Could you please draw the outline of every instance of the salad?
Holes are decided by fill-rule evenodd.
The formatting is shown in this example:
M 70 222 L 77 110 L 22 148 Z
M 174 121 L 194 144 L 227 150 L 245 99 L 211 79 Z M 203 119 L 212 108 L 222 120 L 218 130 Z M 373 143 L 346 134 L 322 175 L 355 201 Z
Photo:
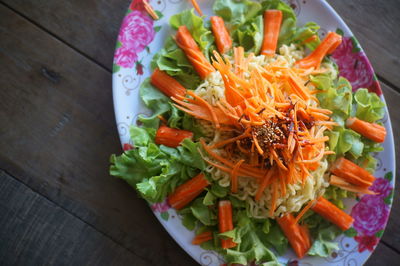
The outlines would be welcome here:
M 330 32 L 321 40 L 318 34 L 319 26 L 313 21 L 300 26 L 291 7 L 278 0 L 253 1 L 215 0 L 213 7 L 215 16 L 204 17 L 194 0 L 197 16 L 194 10 L 186 10 L 170 18 L 170 25 L 177 33 L 166 39 L 163 49 L 156 54 L 152 61 L 153 75 L 142 83 L 140 90 L 141 99 L 154 114 L 140 117 L 141 126 L 131 126 L 130 133 L 134 145 L 119 156 L 111 155 L 110 174 L 126 181 L 149 203 L 166 202 L 178 212 L 185 227 L 195 232 L 192 244 L 222 254 L 228 264 L 279 264 L 277 258 L 291 248 L 300 259 L 307 255 L 325 257 L 338 247 L 334 239 L 352 226 L 353 218 L 344 211 L 343 199 L 376 192 L 369 189 L 375 179 L 376 162 L 371 153 L 380 151 L 387 131 L 378 121 L 384 116 L 384 104 L 376 94 L 362 88 L 353 93 L 351 85 L 345 78 L 338 76 L 338 67 L 330 56 L 343 41 L 340 32 Z M 147 2 L 145 6 L 151 16 L 158 16 Z

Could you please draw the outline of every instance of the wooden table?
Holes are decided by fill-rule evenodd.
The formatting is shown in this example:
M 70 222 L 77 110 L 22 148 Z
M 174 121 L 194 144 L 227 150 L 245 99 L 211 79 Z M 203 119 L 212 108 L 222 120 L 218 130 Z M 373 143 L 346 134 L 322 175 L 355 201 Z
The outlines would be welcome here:
M 112 106 L 111 69 L 115 41 L 120 24 L 130 0 L 0 0 L 0 100 L 0 265 L 39 265 L 43 264 L 62 265 L 195 265 L 194 261 L 175 243 L 158 222 L 143 200 L 139 199 L 130 187 L 123 182 L 109 176 L 108 171 L 109 154 L 121 152 Z M 398 28 L 400 21 L 400 5 L 397 0 L 385 1 L 370 0 L 336 1 L 329 1 L 349 25 L 365 49 L 377 72 L 387 100 L 395 133 L 397 151 L 399 148 L 400 119 L 396 112 L 400 110 L 400 36 Z M 400 186 L 397 186 L 394 204 L 388 226 L 381 242 L 367 265 L 398 265 L 400 260 Z M 396 177 L 400 181 L 398 167 Z

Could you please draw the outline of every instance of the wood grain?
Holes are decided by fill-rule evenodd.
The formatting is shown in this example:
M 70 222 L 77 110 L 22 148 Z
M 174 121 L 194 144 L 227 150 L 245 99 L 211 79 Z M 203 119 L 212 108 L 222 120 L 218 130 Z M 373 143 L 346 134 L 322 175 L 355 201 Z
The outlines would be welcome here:
M 129 0 L 115 0 L 111 1 L 105 0 L 70 0 L 66 1 L 52 0 L 1 0 L 1 1 L 53 35 L 67 43 L 70 46 L 86 55 L 106 68 L 110 70 L 112 66 L 113 53 L 120 24 L 130 2 Z
M 2 171 L 0 171 L 0 237 L 1 241 L 0 250 L 0 259 L 1 265 L 130 265 L 148 265 L 148 261 L 137 256 L 127 250 L 82 221 L 72 215 Z
M 400 77 L 399 73 L 400 69 L 400 34 L 398 28 L 400 21 L 400 1 L 396 0 L 360 0 L 344 1 L 332 0 L 327 2 L 329 2 L 349 26 L 359 41 L 366 52 L 376 72 L 387 81 L 394 85 L 400 93 Z
M 109 176 L 108 171 L 108 159 L 111 153 L 121 153 L 113 115 L 110 73 L 90 61 L 8 9 L 0 5 L 0 30 L 1 40 L 0 61 L 7 67 L 0 70 L 0 79 L 3 85 L 0 94 L 2 105 L 0 109 L 0 168 L 4 169 L 38 192 L 94 227 L 139 256 L 147 258 L 152 264 L 163 265 L 174 261 L 183 265 L 193 262 L 187 254 L 173 241 L 160 225 L 145 202 L 137 197 L 134 191 L 123 182 Z

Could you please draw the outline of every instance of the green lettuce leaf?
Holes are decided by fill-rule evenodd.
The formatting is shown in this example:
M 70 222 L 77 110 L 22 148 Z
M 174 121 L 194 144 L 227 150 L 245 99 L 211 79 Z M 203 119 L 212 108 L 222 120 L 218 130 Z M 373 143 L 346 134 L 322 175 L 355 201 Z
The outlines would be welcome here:
M 215 14 L 223 18 L 226 23 L 231 31 L 235 31 L 238 26 L 243 24 L 249 20 L 254 18 L 261 8 L 260 4 L 256 2 L 248 0 L 239 1 L 235 0 L 216 0 L 213 5 L 213 10 Z
M 163 48 L 153 57 L 151 65 L 154 70 L 157 66 L 160 70 L 166 71 L 168 74 L 176 79 L 187 89 L 194 89 L 200 84 L 201 80 L 191 64 L 184 53 L 176 44 L 172 37 L 168 37 Z
M 336 237 L 342 233 L 342 231 L 337 227 L 333 225 L 318 230 L 317 234 L 309 251 L 308 250 L 308 255 L 315 256 L 326 257 L 330 256 L 333 251 L 339 249 L 338 242 L 334 241 Z
M 213 209 L 203 204 L 204 198 L 205 197 L 198 197 L 192 203 L 190 208 L 194 217 L 195 217 L 203 224 L 207 226 L 210 226 L 215 225 L 218 223 L 217 218 L 216 211 Z
M 374 93 L 369 92 L 367 89 L 360 89 L 354 94 L 354 98 L 356 105 L 356 117 L 362 120 L 369 122 L 374 122 L 378 120 L 383 118 L 385 111 L 384 109 L 385 105 L 383 101 L 381 101 L 379 97 Z
M 196 41 L 206 57 L 209 57 L 210 52 L 212 51 L 211 47 L 212 47 L 214 42 L 214 38 L 212 33 L 210 29 L 206 28 L 204 22 L 203 18 L 199 17 L 194 13 L 194 9 L 186 10 L 182 12 L 172 16 L 170 19 L 170 24 L 172 28 L 178 29 L 180 26 L 185 25 L 191 33 L 195 41 Z
M 125 151 L 122 155 L 118 156 L 112 155 L 110 159 L 111 164 L 110 169 L 110 174 L 124 180 L 137 190 L 143 198 L 150 202 L 160 202 L 180 184 L 192 177 L 205 168 L 205 164 L 198 153 L 199 143 L 194 143 L 189 139 L 185 139 L 180 147 L 172 148 L 161 145 L 157 146 L 154 142 L 155 129 L 132 127 L 131 129 L 132 139 L 135 144 L 135 148 L 131 150 Z
M 232 34 L 234 46 L 242 46 L 246 52 L 252 52 L 256 54 L 259 54 L 262 45 L 263 39 L 263 17 L 260 15 L 251 19 L 245 23 L 239 26 Z

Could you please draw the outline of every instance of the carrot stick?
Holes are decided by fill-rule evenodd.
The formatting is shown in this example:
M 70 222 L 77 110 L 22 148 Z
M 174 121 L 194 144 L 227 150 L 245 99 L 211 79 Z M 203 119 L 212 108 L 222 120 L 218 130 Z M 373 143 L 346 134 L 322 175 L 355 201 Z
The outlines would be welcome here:
M 375 123 L 370 123 L 359 119 L 354 117 L 351 117 L 347 119 L 346 124 L 347 127 L 357 132 L 367 138 L 373 141 L 380 143 L 384 142 L 387 133 L 385 127 L 382 126 Z
M 338 226 L 338 227 L 344 231 L 350 228 L 354 220 L 352 217 L 341 210 L 332 203 L 327 200 L 321 196 L 317 200 L 315 205 L 311 208 L 312 210 L 320 215 L 327 220 Z
M 210 231 L 206 231 L 200 234 L 196 235 L 192 241 L 192 244 L 195 245 L 199 245 L 203 243 L 213 239 L 212 232 Z
M 347 182 L 342 178 L 335 175 L 331 175 L 330 178 L 330 184 L 338 187 L 348 191 L 356 193 L 360 193 L 372 195 L 376 195 L 377 193 L 366 188 L 361 187 L 351 184 Z
M 237 193 L 238 189 L 238 171 L 241 165 L 244 161 L 245 160 L 241 159 L 235 165 L 231 172 L 231 192 L 233 193 Z
M 291 246 L 295 252 L 298 258 L 303 258 L 310 248 L 311 246 L 311 242 L 306 229 L 295 222 L 295 219 L 292 214 L 289 213 L 284 216 L 276 219 L 284 234 L 288 239 Z
M 342 41 L 342 37 L 340 35 L 333 32 L 329 32 L 327 35 L 317 48 L 310 54 L 306 57 L 296 62 L 296 65 L 302 68 L 309 68 L 313 67 L 315 68 L 319 68 L 321 62 L 326 55 L 331 53 L 339 46 Z
M 191 63 L 195 69 L 202 79 L 204 79 L 211 73 L 215 71 L 212 65 L 208 62 L 206 58 L 203 54 L 189 31 L 186 26 L 180 26 L 178 29 L 175 40 L 177 44 L 185 53 Z
M 362 187 L 368 187 L 372 184 L 375 179 L 375 177 L 368 172 L 368 171 L 348 160 L 342 157 L 335 161 L 330 170 L 333 174 L 338 176 L 344 179 L 349 183 Z
M 219 231 L 221 233 L 222 233 L 233 230 L 234 229 L 233 225 L 232 216 L 232 206 L 230 201 L 228 200 L 221 200 L 223 201 L 219 201 L 218 208 Z M 224 249 L 235 247 L 237 244 L 230 238 L 226 239 L 221 239 L 221 247 Z
M 156 144 L 163 145 L 174 148 L 179 146 L 182 141 L 187 138 L 191 138 L 193 137 L 193 133 L 189 131 L 171 128 L 168 127 L 164 125 L 161 125 L 157 131 L 155 139 Z
M 155 11 L 154 10 L 152 6 L 145 0 L 143 0 L 143 4 L 146 11 L 154 20 L 158 20 L 159 18 L 159 17 Z
M 261 54 L 268 56 L 272 56 L 275 55 L 280 30 L 282 19 L 282 11 L 278 10 L 268 10 L 264 12 L 264 37 L 261 52 Z
M 225 26 L 224 21 L 221 17 L 217 16 L 213 16 L 210 18 L 211 24 L 211 26 L 215 39 L 219 53 L 223 54 L 227 52 L 231 49 L 232 45 L 232 40 Z
M 202 10 L 201 10 L 197 1 L 195 0 L 191 0 L 191 2 L 193 6 L 197 12 L 200 16 L 203 16 Z
M 166 73 L 167 72 L 162 71 L 158 68 L 156 68 L 151 76 L 150 82 L 168 97 L 178 97 L 185 96 L 186 93 L 186 89 L 177 81 Z
M 202 172 L 196 176 L 185 183 L 177 187 L 173 193 L 169 196 L 167 200 L 170 206 L 176 209 L 181 209 L 189 203 L 201 193 L 209 184 L 208 180 L 207 180 Z

